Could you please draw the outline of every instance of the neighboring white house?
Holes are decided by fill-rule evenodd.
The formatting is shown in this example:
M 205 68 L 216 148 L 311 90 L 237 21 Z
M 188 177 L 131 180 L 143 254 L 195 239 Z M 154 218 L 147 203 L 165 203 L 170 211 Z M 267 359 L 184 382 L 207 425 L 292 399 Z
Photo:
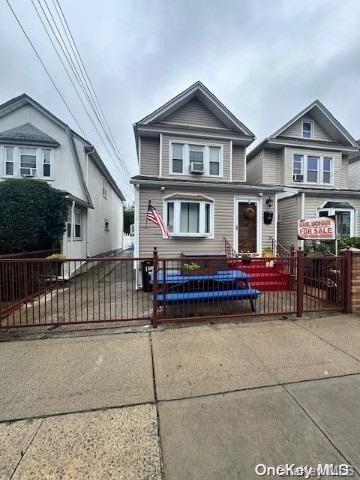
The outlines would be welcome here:
M 0 106 L 0 179 L 29 177 L 47 182 L 55 188 L 66 192 L 71 206 L 69 210 L 67 227 L 62 240 L 62 253 L 69 258 L 82 258 L 96 256 L 123 247 L 123 202 L 125 198 L 104 164 L 94 146 L 75 132 L 66 124 L 27 95 L 23 94 L 5 103 Z

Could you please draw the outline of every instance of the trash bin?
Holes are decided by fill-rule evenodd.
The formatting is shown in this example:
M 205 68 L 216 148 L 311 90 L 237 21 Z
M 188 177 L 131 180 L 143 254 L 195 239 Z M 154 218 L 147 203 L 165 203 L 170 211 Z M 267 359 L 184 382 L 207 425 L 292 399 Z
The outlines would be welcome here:
M 143 291 L 146 292 L 151 292 L 152 290 L 151 280 L 151 276 L 150 272 L 152 272 L 153 262 L 152 260 L 146 260 L 142 262 L 142 281 Z

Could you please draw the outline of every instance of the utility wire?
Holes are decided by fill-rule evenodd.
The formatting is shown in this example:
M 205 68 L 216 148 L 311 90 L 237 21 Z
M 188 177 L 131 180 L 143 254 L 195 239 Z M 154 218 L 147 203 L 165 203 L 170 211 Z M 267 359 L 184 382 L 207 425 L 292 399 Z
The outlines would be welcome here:
M 23 33 L 33 50 L 35 54 L 45 71 L 52 84 L 56 90 L 67 109 L 83 136 L 86 137 L 76 117 L 71 110 L 69 105 L 65 99 L 57 85 L 53 79 L 45 64 L 33 43 L 22 25 L 11 4 L 9 0 L 6 0 L 6 2 L 15 19 Z
M 52 2 L 66 37 L 67 43 L 65 40 L 46 0 L 43 0 L 54 24 L 57 32 L 62 42 L 67 53 L 67 61 L 72 64 L 73 68 L 76 72 L 76 74 L 73 72 L 97 119 L 123 170 L 130 179 L 131 175 L 121 154 L 117 146 L 108 123 L 93 85 L 87 71 L 65 16 L 60 4 L 57 0 Z M 67 42 L 70 47 L 71 53 L 68 48 Z
M 45 18 L 67 62 L 71 69 L 76 80 L 87 100 L 99 123 L 101 128 L 105 135 L 113 151 L 116 158 L 115 163 L 119 162 L 124 174 L 130 178 L 131 175 L 112 140 L 103 122 L 95 103 L 89 90 L 82 80 L 81 76 L 82 74 L 81 70 L 79 71 L 73 60 L 65 41 L 46 0 L 43 2 L 45 5 L 53 23 L 53 25 L 50 20 L 39 0 L 37 0 Z M 103 138 L 87 111 L 87 113 L 102 142 L 110 156 L 111 154 L 106 146 Z M 84 108 L 85 108 L 84 103 L 81 102 Z M 39 12 L 37 10 L 38 15 L 39 17 Z M 31 0 L 33 4 L 34 5 L 33 0 Z M 53 42 L 52 43 L 55 49 Z M 45 29 L 44 23 L 43 25 Z

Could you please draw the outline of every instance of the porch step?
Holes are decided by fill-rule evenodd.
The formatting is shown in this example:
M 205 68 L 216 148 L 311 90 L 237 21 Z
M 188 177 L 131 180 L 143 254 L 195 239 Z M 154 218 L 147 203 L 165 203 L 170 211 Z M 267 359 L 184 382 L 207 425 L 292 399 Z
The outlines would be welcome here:
M 251 286 L 261 291 L 279 291 L 290 290 L 291 284 L 291 276 L 288 271 L 289 265 L 288 261 L 277 260 L 255 260 L 249 264 L 245 264 L 240 260 L 228 260 L 228 268 L 242 271 L 250 275 L 251 279 Z M 274 265 L 270 267 L 269 262 L 274 261 Z
M 264 292 L 265 291 L 285 291 L 290 290 L 290 279 L 288 280 L 274 280 L 270 279 L 262 281 L 256 279 L 250 282 L 252 287 Z

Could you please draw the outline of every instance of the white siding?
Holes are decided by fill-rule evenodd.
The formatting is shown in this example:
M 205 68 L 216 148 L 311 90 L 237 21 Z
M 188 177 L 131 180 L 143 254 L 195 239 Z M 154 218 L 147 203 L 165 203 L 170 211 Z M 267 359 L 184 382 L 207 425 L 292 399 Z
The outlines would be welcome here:
M 348 169 L 348 174 L 349 188 L 352 189 L 360 189 L 360 159 L 349 164 Z
M 232 180 L 235 181 L 246 181 L 245 174 L 245 147 L 237 145 L 233 145 L 232 162 Z
M 263 152 L 263 174 L 262 183 L 270 184 L 279 185 L 281 184 L 282 176 L 282 152 L 280 151 L 265 149 Z

